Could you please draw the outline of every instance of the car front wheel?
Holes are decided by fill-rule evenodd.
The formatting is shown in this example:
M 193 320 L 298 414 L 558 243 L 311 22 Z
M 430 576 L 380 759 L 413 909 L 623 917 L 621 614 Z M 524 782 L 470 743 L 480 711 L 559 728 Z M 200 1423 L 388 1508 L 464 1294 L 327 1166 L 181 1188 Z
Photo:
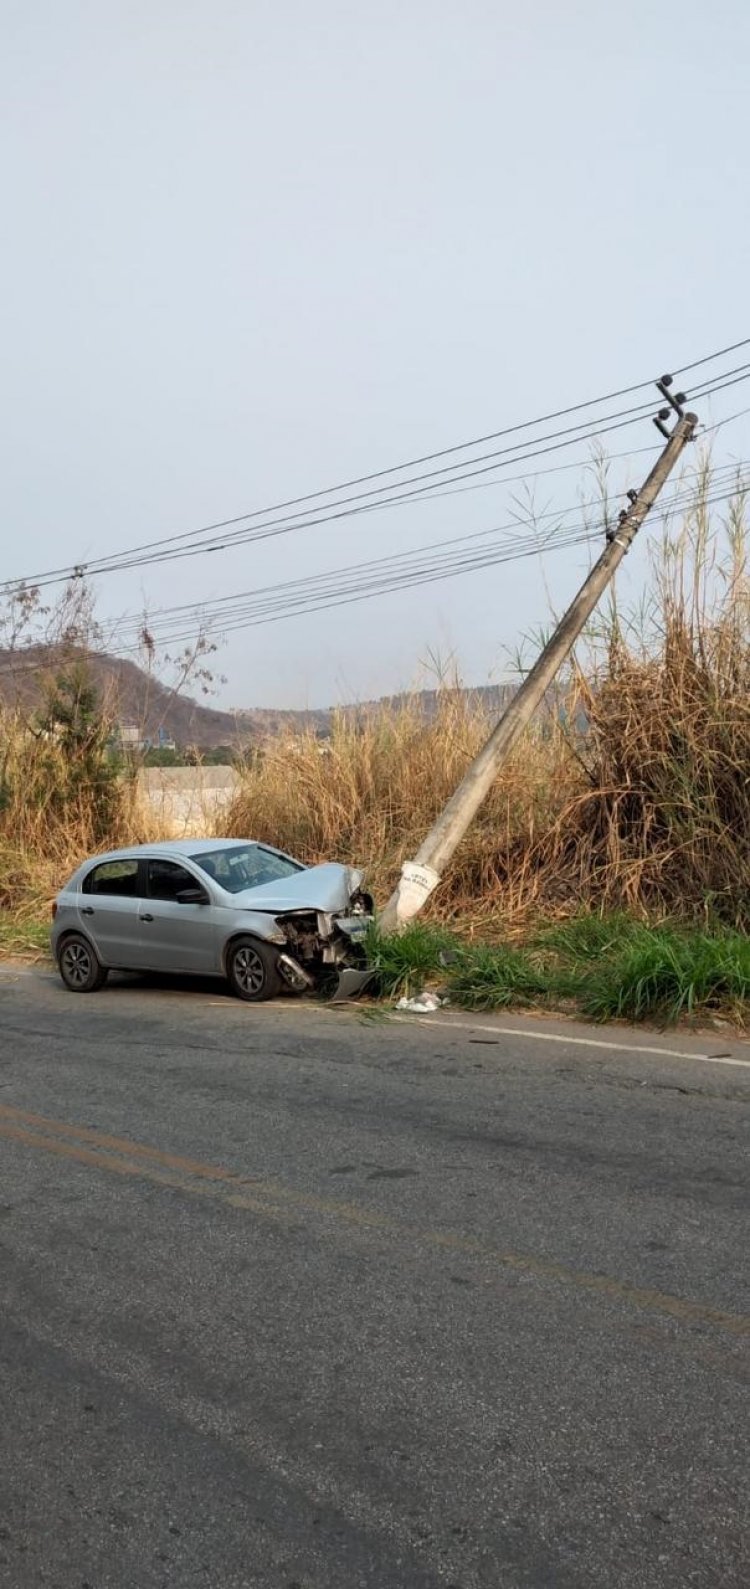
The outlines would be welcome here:
M 277 966 L 276 954 L 271 947 L 258 940 L 248 937 L 233 941 L 227 954 L 226 967 L 228 981 L 234 994 L 245 1001 L 260 1002 L 274 997 L 280 991 L 281 981 Z
M 58 968 L 63 982 L 68 990 L 81 993 L 96 991 L 104 985 L 108 974 L 107 969 L 101 965 L 90 943 L 82 935 L 74 934 L 64 939 L 58 953 Z

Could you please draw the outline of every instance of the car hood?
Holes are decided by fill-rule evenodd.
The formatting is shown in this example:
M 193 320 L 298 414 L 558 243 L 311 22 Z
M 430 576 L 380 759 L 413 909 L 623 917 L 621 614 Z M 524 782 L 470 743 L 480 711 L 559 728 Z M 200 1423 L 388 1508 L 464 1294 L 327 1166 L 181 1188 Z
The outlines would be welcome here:
M 232 896 L 232 902 L 235 908 L 279 913 L 303 909 L 308 909 L 328 913 L 346 910 L 353 895 L 361 885 L 363 878 L 362 871 L 337 863 L 326 863 L 294 874 L 287 878 L 244 890 Z

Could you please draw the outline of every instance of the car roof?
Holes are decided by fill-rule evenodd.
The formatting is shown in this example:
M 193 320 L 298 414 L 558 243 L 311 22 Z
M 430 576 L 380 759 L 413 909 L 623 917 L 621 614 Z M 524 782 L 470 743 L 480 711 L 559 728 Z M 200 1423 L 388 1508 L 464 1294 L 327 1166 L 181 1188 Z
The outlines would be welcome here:
M 214 853 L 218 850 L 235 848 L 239 845 L 257 845 L 259 841 L 242 838 L 205 839 L 157 840 L 151 843 L 117 849 L 90 856 L 83 864 L 87 866 L 94 862 L 100 863 L 114 860 L 134 858 L 153 854 L 195 857 L 202 854 Z

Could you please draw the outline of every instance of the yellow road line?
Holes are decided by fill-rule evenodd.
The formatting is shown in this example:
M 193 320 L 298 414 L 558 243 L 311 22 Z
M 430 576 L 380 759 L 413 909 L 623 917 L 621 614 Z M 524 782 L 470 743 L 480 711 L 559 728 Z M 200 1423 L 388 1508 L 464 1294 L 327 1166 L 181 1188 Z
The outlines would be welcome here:
M 750 1317 L 608 1276 L 573 1269 L 561 1263 L 533 1255 L 496 1249 L 481 1239 L 450 1232 L 423 1230 L 361 1205 L 325 1198 L 171 1153 L 85 1127 L 0 1105 L 0 1137 L 91 1168 L 222 1202 L 229 1207 L 288 1223 L 292 1212 L 321 1215 L 358 1228 L 443 1251 L 449 1251 L 547 1282 L 552 1282 L 675 1319 L 683 1323 L 713 1326 L 739 1337 L 750 1337 Z
M 99 1169 L 118 1175 L 132 1177 L 172 1189 L 227 1202 L 232 1206 L 266 1214 L 272 1217 L 283 1213 L 275 1204 L 244 1194 L 227 1195 L 223 1185 L 201 1185 L 146 1162 L 140 1162 L 108 1153 L 100 1153 L 70 1141 L 29 1131 L 5 1121 L 0 1121 L 0 1137 L 31 1147 L 39 1148 L 55 1156 L 65 1158 L 90 1168 Z
M 0 1105 L 0 1122 L 7 1120 L 40 1130 L 46 1134 L 60 1135 L 84 1142 L 89 1142 L 98 1147 L 126 1154 L 130 1158 L 144 1158 L 158 1164 L 200 1177 L 237 1182 L 243 1181 L 240 1173 L 167 1152 L 120 1137 L 101 1132 L 95 1129 L 47 1117 L 6 1105 Z

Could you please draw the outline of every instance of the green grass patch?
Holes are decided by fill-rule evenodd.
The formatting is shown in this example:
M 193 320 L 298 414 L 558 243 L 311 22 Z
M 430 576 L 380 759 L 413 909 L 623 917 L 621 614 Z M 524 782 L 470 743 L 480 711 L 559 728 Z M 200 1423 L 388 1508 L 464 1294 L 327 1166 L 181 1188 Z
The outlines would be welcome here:
M 403 996 L 416 996 L 427 986 L 440 988 L 454 1004 L 473 1009 L 488 1009 L 527 1005 L 547 996 L 549 977 L 534 964 L 528 952 L 506 945 L 471 945 L 445 930 L 414 922 L 399 936 L 382 936 L 375 929 L 368 942 L 368 957 L 377 972 L 371 989 L 379 996 L 393 1000 Z
M 49 943 L 50 923 L 36 918 L 20 918 L 14 914 L 0 910 L 0 956 L 19 957 L 37 959 L 49 953 Z
M 446 990 L 451 1001 L 464 1008 L 483 1011 L 529 1006 L 549 1000 L 553 978 L 549 969 L 535 962 L 527 951 L 508 945 L 493 946 L 473 946 L 460 951 L 446 978 Z
M 457 939 L 447 931 L 414 921 L 400 936 L 383 936 L 374 928 L 370 931 L 366 946 L 368 962 L 376 970 L 371 989 L 379 996 L 391 999 L 419 994 L 427 983 L 446 978 L 445 964 L 457 951 Z
M 582 982 L 579 993 L 582 1012 L 597 1021 L 620 1018 L 632 1021 L 651 1020 L 671 1025 L 681 1017 L 722 1014 L 739 1026 L 747 1025 L 750 1014 L 750 938 L 730 931 L 715 935 L 699 931 L 683 932 L 669 927 L 643 928 L 591 969 L 589 977 Z
M 596 1022 L 618 1019 L 668 1025 L 683 1017 L 704 1018 L 720 1015 L 742 1029 L 750 1025 L 750 938 L 718 927 L 714 932 L 666 924 L 650 925 L 623 915 L 581 917 L 540 927 L 526 945 L 469 943 L 443 930 L 415 922 L 399 937 L 370 936 L 369 953 L 377 974 L 372 990 L 385 1000 L 418 993 L 427 986 L 445 993 L 454 1006 L 477 1011 L 514 1008 L 571 1009 Z

